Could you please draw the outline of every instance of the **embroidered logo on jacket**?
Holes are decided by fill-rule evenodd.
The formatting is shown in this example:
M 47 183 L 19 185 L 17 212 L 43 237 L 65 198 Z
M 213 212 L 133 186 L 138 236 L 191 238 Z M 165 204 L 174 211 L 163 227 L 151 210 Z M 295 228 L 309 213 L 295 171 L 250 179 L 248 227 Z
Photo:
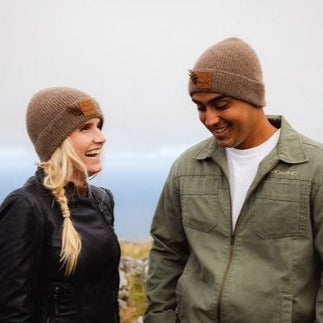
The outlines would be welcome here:
M 273 172 L 271 173 L 277 174 L 275 175 L 288 176 L 294 176 L 298 173 L 295 171 L 284 171 L 276 169 L 275 169 L 271 171 Z

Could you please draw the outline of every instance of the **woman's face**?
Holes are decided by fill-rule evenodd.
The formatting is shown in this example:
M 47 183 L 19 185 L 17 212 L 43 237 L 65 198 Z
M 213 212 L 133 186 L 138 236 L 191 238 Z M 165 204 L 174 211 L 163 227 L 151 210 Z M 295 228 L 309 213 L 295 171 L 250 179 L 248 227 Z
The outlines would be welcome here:
M 89 176 L 99 172 L 102 168 L 102 147 L 106 140 L 101 131 L 102 123 L 99 118 L 94 118 L 85 122 L 80 126 L 74 130 L 70 136 L 71 141 L 76 152 L 84 163 L 88 172 Z

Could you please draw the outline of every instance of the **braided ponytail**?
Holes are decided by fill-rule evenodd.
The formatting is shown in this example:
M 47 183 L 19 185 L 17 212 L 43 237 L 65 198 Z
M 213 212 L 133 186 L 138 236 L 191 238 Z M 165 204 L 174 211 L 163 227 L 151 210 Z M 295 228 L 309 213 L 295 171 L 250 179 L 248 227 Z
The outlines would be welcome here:
M 81 174 L 83 174 L 83 179 L 86 180 L 87 176 L 87 171 L 85 166 L 75 151 L 69 138 L 67 138 L 56 150 L 48 161 L 44 162 L 41 162 L 39 166 L 43 168 L 45 173 L 45 176 L 43 184 L 46 188 L 50 189 L 60 207 L 64 221 L 63 219 L 62 236 L 62 242 L 60 256 L 60 261 L 65 268 L 65 275 L 69 276 L 75 271 L 79 254 L 81 250 L 81 237 L 75 229 L 72 220 L 64 187 L 71 179 L 76 170 Z

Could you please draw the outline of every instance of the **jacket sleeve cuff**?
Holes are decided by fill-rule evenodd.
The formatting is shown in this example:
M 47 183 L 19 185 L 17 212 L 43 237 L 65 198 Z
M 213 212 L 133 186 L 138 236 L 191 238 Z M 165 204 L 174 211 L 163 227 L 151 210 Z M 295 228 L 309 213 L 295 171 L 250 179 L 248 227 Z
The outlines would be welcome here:
M 175 311 L 173 310 L 166 310 L 168 311 L 157 313 L 148 313 L 144 318 L 143 322 L 146 323 L 173 323 L 177 322 L 177 316 Z

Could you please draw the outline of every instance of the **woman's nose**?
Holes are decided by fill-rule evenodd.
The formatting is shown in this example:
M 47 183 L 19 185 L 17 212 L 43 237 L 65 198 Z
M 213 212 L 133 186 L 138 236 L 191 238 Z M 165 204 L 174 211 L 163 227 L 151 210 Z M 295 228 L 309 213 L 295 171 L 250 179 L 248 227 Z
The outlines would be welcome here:
M 105 136 L 104 136 L 102 131 L 100 130 L 102 129 L 97 129 L 94 139 L 94 142 L 102 144 L 104 144 L 106 140 Z

